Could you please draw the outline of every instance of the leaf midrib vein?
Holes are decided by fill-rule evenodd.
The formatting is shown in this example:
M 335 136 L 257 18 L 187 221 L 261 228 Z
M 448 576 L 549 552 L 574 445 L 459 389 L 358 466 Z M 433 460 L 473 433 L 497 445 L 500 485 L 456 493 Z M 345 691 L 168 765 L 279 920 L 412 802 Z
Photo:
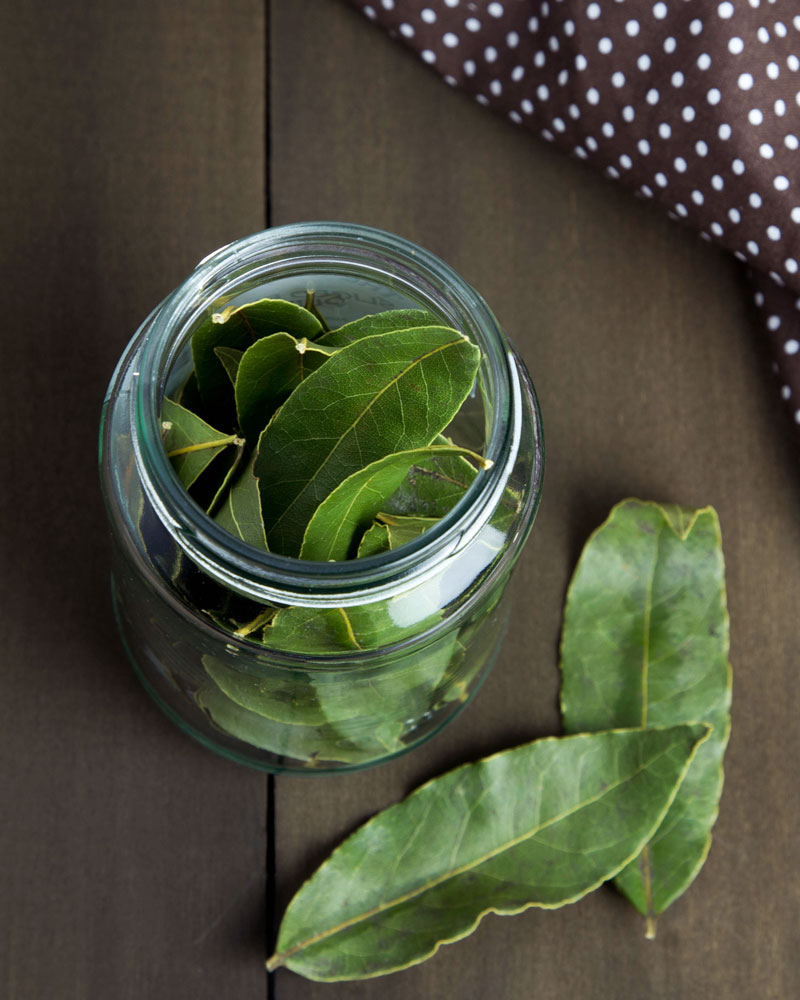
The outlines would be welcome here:
M 460 336 L 446 344 L 440 345 L 427 353 L 417 357 L 380 390 L 358 416 L 342 433 L 307 481 L 309 485 L 314 481 L 335 452 L 345 437 L 355 429 L 359 423 L 385 393 L 417 365 L 421 364 L 425 360 L 451 347 L 464 342 L 464 338 Z M 291 501 L 270 528 L 270 534 L 275 530 L 303 493 L 302 489 Z

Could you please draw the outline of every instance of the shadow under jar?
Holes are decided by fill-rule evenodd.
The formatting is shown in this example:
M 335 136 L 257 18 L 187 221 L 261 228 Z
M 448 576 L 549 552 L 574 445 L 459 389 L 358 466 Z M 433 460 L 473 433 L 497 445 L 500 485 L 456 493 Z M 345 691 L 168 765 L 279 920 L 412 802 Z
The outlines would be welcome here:
M 457 715 L 477 689 L 496 658 L 508 618 L 504 590 L 538 508 L 543 468 L 543 447 L 538 403 L 527 372 L 482 298 L 442 260 L 404 239 L 372 228 L 335 223 L 309 223 L 275 228 L 229 245 L 202 261 L 188 279 L 148 317 L 125 351 L 107 392 L 101 430 L 101 472 L 113 539 L 113 601 L 125 649 L 148 693 L 180 728 L 206 746 L 231 759 L 266 771 L 316 774 L 359 769 L 385 761 L 420 744 Z M 339 562 L 314 562 L 258 550 L 225 531 L 194 502 L 178 479 L 162 444 L 160 413 L 164 396 L 172 394 L 192 370 L 190 339 L 196 327 L 219 309 L 271 297 L 303 303 L 308 289 L 331 327 L 388 309 L 423 308 L 470 339 L 483 352 L 476 385 L 447 431 L 460 444 L 482 453 L 490 467 L 479 471 L 449 512 L 415 540 L 379 555 Z M 276 644 L 268 627 L 245 636 L 237 625 L 291 607 L 302 624 L 290 643 Z M 350 623 L 346 629 L 332 627 L 334 620 Z

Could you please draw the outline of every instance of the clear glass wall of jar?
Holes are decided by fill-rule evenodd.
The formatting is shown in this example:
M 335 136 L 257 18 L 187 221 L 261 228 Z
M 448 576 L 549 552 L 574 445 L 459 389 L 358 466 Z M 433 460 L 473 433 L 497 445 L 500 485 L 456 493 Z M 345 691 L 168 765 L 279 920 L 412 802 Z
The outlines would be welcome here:
M 236 761 L 272 772 L 326 773 L 371 766 L 419 745 L 455 716 L 473 695 L 496 658 L 508 616 L 503 591 L 532 524 L 539 500 L 543 468 L 543 443 L 538 405 L 528 373 L 481 297 L 443 261 L 402 238 L 371 228 L 333 223 L 310 223 L 276 228 L 232 244 L 207 258 L 141 326 L 120 361 L 106 396 L 101 433 L 101 472 L 113 539 L 113 600 L 119 628 L 127 652 L 147 692 L 174 722 L 204 745 Z M 417 539 L 390 552 L 345 562 L 316 563 L 257 550 L 224 531 L 189 497 L 173 471 L 161 442 L 161 402 L 191 371 L 190 336 L 201 320 L 221 308 L 267 297 L 303 302 L 310 287 L 331 326 L 390 308 L 423 307 L 470 338 L 483 353 L 477 385 L 453 424 L 456 439 L 491 460 L 491 467 L 478 473 L 450 512 Z M 303 625 L 290 649 L 272 645 L 268 628 L 246 630 L 231 623 L 269 621 L 270 609 L 294 607 Z

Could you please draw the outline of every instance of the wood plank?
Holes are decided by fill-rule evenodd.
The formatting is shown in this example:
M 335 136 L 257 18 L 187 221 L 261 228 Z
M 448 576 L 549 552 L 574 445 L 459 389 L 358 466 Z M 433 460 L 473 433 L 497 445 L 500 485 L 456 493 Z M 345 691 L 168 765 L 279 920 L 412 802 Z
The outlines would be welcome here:
M 0 15 L 3 210 L 0 214 L 0 257 L 5 288 L 0 400 L 3 666 L 0 676 L 0 730 L 3 734 L 0 842 L 0 995 L 8 999 L 263 998 L 266 779 L 213 756 L 178 733 L 152 705 L 133 677 L 112 624 L 108 582 L 109 548 L 96 468 L 96 437 L 101 401 L 117 358 L 142 319 L 209 251 L 264 224 L 264 20 L 261 0 L 189 0 L 179 5 L 144 0 L 136 5 L 92 2 L 53 4 L 37 1 L 5 7 Z
M 274 223 L 331 218 L 373 224 L 402 234 L 441 254 L 482 292 L 523 351 L 540 392 L 549 451 L 543 505 L 514 582 L 518 611 L 499 661 L 479 697 L 457 722 L 423 749 L 376 771 L 316 781 L 277 779 L 277 881 L 282 906 L 333 846 L 364 819 L 429 776 L 477 755 L 559 730 L 557 647 L 564 590 L 581 545 L 614 502 L 629 495 L 717 506 L 722 521 L 727 559 L 735 676 L 734 719 L 724 798 L 709 861 L 694 886 L 661 921 L 657 941 L 645 942 L 640 918 L 610 889 L 557 912 L 532 911 L 512 919 L 487 918 L 471 941 L 443 948 L 430 962 L 379 982 L 317 986 L 281 969 L 275 976 L 279 1000 L 323 998 L 490 997 L 681 998 L 709 993 L 734 998 L 794 996 L 800 988 L 794 909 L 800 886 L 800 851 L 795 834 L 800 812 L 794 768 L 800 746 L 795 620 L 800 581 L 797 456 L 770 376 L 739 266 L 598 176 L 446 88 L 415 59 L 342 4 L 311 0 L 272 6 L 272 203 Z

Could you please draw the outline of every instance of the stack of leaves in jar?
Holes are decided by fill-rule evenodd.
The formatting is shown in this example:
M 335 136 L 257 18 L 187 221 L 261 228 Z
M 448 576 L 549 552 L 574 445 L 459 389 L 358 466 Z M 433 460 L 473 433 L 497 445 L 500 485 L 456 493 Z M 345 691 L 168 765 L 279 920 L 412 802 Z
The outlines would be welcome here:
M 305 308 L 285 300 L 265 299 L 214 313 L 196 329 L 191 344 L 194 369 L 174 399 L 165 398 L 162 410 L 163 443 L 182 484 L 217 523 L 245 543 L 281 555 L 319 561 L 354 559 L 394 549 L 424 533 L 455 505 L 488 461 L 443 435 L 474 386 L 481 355 L 479 349 L 457 331 L 442 325 L 424 309 L 399 309 L 365 316 L 331 331 L 308 294 Z M 453 634 L 381 680 L 388 690 L 378 692 L 371 678 L 360 696 L 355 680 L 343 706 L 331 705 L 296 674 L 274 679 L 244 674 L 240 665 L 205 656 L 204 665 L 216 686 L 198 698 L 217 725 L 252 744 L 313 762 L 323 757 L 352 763 L 401 748 L 401 719 L 426 711 L 432 694 L 464 647 Z M 228 594 L 220 607 L 201 609 L 239 637 L 298 654 L 345 653 L 387 647 L 421 630 L 418 622 L 400 628 L 381 605 L 328 609 L 253 607 Z M 354 740 L 350 724 L 356 718 L 367 737 Z M 328 684 L 329 700 L 338 701 L 342 694 Z M 340 728 L 335 740 L 327 730 L 332 723 Z

